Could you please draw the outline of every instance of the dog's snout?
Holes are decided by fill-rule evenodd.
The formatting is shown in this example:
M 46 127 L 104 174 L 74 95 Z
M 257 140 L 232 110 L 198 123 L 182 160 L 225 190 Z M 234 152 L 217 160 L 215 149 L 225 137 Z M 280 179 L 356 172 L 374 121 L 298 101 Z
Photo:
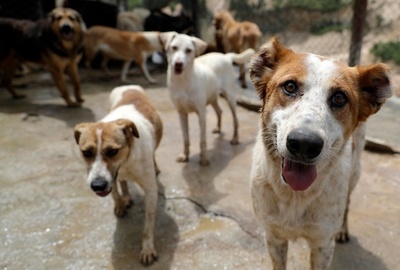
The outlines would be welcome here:
M 72 29 L 73 29 L 71 25 L 67 24 L 63 24 L 63 26 L 62 24 L 60 28 L 61 30 L 62 31 L 66 31 L 64 32 L 72 31 Z
M 287 136 L 286 146 L 289 152 L 294 156 L 300 159 L 305 159 L 310 160 L 316 157 L 321 153 L 324 143 L 324 142 L 320 135 L 308 129 L 304 128 L 298 128 L 289 133 L 288 138 Z
M 91 189 L 96 192 L 99 192 L 106 191 L 108 184 L 106 180 L 102 178 L 95 178 L 91 183 Z
M 179 61 L 175 62 L 175 67 L 178 68 L 182 68 L 183 66 L 183 62 Z

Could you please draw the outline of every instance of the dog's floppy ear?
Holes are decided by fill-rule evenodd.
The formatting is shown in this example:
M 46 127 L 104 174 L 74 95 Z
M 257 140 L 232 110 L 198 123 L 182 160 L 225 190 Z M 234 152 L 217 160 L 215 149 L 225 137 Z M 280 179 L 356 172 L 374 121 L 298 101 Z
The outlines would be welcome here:
M 116 121 L 116 124 L 121 128 L 129 143 L 131 142 L 133 136 L 137 138 L 139 138 L 139 133 L 135 124 L 131 121 L 127 119 L 120 119 Z
M 264 44 L 260 49 L 252 58 L 249 64 L 249 71 L 250 77 L 261 99 L 265 100 L 266 94 L 266 88 L 269 81 L 278 63 L 283 57 L 289 53 L 294 53 L 289 49 L 285 48 L 274 36 L 269 41 Z
M 171 32 L 165 32 L 159 33 L 159 40 L 161 44 L 165 51 L 168 50 L 169 45 L 172 40 L 178 33 L 173 31 L 169 31 Z
M 392 89 L 390 84 L 389 73 L 389 67 L 384 64 L 373 64 L 375 65 L 363 66 L 357 66 L 359 74 L 359 89 L 361 96 L 360 103 L 359 120 L 364 121 L 371 115 L 379 111 L 379 110 L 385 101 L 392 96 Z
M 88 123 L 79 123 L 81 124 L 77 124 L 74 128 L 74 137 L 77 144 L 79 144 L 79 140 L 81 135 L 87 127 Z
M 191 39 L 194 45 L 195 45 L 196 51 L 196 56 L 199 56 L 203 54 L 207 48 L 207 43 L 200 39 L 196 37 L 191 37 Z

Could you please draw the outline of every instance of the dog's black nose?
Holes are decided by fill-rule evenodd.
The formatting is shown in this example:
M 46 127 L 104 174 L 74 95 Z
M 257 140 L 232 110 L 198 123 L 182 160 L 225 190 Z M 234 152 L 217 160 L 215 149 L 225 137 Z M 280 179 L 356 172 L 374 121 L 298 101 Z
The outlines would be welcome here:
M 182 68 L 183 66 L 183 62 L 176 62 L 175 64 L 175 68 Z
M 298 128 L 289 133 L 288 138 L 287 136 L 286 146 L 290 153 L 294 156 L 300 159 L 306 159 L 310 160 L 316 157 L 320 154 L 323 147 L 324 143 L 323 139 L 316 133 L 306 128 Z
M 69 32 L 72 31 L 72 26 L 68 24 L 64 24 L 60 27 L 61 31 L 65 32 Z
M 96 192 L 101 192 L 106 190 L 108 185 L 106 181 L 102 178 L 98 178 L 100 177 L 96 178 L 91 182 L 91 189 Z

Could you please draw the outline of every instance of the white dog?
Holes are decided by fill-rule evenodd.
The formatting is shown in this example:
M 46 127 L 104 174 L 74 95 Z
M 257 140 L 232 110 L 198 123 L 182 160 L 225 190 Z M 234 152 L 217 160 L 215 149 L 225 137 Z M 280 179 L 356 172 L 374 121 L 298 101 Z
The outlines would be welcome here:
M 376 113 L 387 98 L 392 95 L 388 74 L 388 67 L 382 64 L 367 66 L 350 67 L 338 61 L 306 53 L 296 53 L 282 46 L 276 39 L 272 39 L 262 47 L 249 64 L 250 76 L 263 102 L 259 132 L 254 150 L 251 174 L 251 193 L 255 211 L 265 231 L 267 247 L 275 270 L 285 269 L 288 245 L 288 241 L 301 237 L 307 241 L 311 249 L 311 269 L 329 269 L 334 251 L 335 239 L 340 242 L 348 242 L 347 215 L 350 195 L 360 175 L 360 156 L 364 146 L 364 121 L 372 114 Z
M 162 137 L 162 124 L 160 116 L 152 105 L 141 87 L 136 85 L 116 87 L 110 95 L 111 112 L 99 122 L 78 124 L 75 128 L 75 137 L 88 168 L 88 176 L 87 181 L 93 191 L 98 195 L 104 197 L 111 192 L 115 203 L 115 208 L 114 212 L 117 217 L 122 217 L 133 202 L 129 193 L 126 181 L 134 181 L 145 191 L 145 222 L 143 234 L 141 257 L 141 262 L 146 265 L 150 264 L 158 257 L 154 247 L 153 233 L 154 229 L 157 203 L 157 188 L 156 175 L 158 171 L 154 156 L 155 151 Z M 122 198 L 118 192 L 117 181 L 121 184 Z
M 177 162 L 187 162 L 189 157 L 188 113 L 192 112 L 196 112 L 199 118 L 201 134 L 200 135 L 200 164 L 204 166 L 210 164 L 206 152 L 206 106 L 211 103 L 217 115 L 218 123 L 214 132 L 219 134 L 221 126 L 221 110 L 218 104 L 218 96 L 220 95 L 226 98 L 232 113 L 234 125 L 234 132 L 231 144 L 238 144 L 238 122 L 236 114 L 236 94 L 239 88 L 235 79 L 235 74 L 232 63 L 242 64 L 249 60 L 254 53 L 252 49 L 247 50 L 241 54 L 229 53 L 230 54 L 212 53 L 206 54 L 196 58 L 204 52 L 207 46 L 205 42 L 197 38 L 183 34 L 171 33 L 161 33 L 160 37 L 164 44 L 168 60 L 167 80 L 167 84 L 170 96 L 179 114 L 184 142 L 184 153 L 179 156 Z

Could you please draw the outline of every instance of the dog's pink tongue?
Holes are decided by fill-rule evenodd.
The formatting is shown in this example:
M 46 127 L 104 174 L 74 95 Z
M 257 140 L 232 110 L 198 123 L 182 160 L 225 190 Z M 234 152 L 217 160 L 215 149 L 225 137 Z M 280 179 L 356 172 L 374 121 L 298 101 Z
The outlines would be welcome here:
M 284 159 L 282 171 L 285 180 L 290 187 L 295 191 L 303 191 L 310 187 L 312 183 L 313 183 L 317 176 L 317 171 L 315 165 L 306 165 L 285 159 Z

